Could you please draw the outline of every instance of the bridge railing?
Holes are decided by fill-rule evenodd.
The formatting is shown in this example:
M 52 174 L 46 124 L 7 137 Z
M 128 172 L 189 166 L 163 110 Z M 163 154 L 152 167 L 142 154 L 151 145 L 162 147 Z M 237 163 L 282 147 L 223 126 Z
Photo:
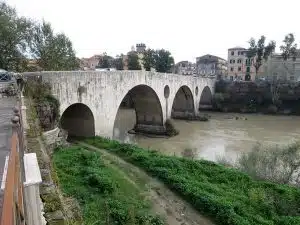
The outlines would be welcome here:
M 24 154 L 24 136 L 22 124 L 22 118 L 19 107 L 14 108 L 14 116 L 12 119 L 13 124 L 13 128 L 11 142 L 11 146 L 7 168 L 3 199 L 1 218 L 1 225 L 26 225 L 25 218 L 24 202 L 24 198 L 23 194 L 24 192 L 23 185 L 25 178 L 23 158 Z

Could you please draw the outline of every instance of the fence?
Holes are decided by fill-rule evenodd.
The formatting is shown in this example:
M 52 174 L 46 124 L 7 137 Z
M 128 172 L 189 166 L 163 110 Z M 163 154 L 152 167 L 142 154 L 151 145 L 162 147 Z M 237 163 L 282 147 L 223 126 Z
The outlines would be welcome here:
M 14 116 L 12 120 L 13 124 L 13 129 L 11 141 L 11 149 L 8 162 L 6 177 L 2 210 L 1 221 L 1 225 L 26 225 L 25 219 L 24 200 L 23 194 L 24 192 L 23 185 L 25 178 L 23 158 L 24 154 L 24 135 L 22 123 L 22 117 L 19 107 L 15 107 L 14 112 Z

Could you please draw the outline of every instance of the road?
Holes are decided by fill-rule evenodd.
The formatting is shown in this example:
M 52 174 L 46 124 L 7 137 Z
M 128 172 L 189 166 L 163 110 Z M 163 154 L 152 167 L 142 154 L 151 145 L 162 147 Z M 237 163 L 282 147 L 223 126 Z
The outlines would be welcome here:
M 12 124 L 11 119 L 13 116 L 13 108 L 17 103 L 15 98 L 13 97 L 8 97 L 6 98 L 0 97 L 0 185 L 2 182 L 2 178 L 5 162 L 5 157 L 9 154 L 10 150 L 10 141 L 12 134 Z M 1 210 L 2 208 L 2 191 L 0 191 L 0 208 Z M 2 209 L 1 211 L 0 210 L 0 215 L 1 213 Z

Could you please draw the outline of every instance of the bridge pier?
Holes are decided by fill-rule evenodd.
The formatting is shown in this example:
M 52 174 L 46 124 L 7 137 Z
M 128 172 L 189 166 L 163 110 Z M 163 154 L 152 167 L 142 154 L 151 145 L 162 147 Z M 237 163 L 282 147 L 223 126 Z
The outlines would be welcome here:
M 160 125 L 156 125 L 142 124 L 136 124 L 133 130 L 137 133 L 151 134 L 160 135 L 166 135 L 166 130 L 164 126 Z

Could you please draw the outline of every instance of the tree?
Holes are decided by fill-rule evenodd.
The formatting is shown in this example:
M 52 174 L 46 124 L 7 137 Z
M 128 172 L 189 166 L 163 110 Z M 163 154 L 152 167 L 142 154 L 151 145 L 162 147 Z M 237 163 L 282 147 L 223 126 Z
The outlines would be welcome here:
M 256 42 L 257 41 L 253 38 L 251 38 L 249 42 L 250 46 L 247 52 L 247 57 L 250 63 L 253 59 L 253 66 L 255 67 L 256 77 L 259 70 L 259 69 L 263 63 L 263 60 L 267 60 L 271 53 L 275 50 L 276 44 L 276 42 L 271 40 L 267 46 L 265 46 L 265 36 L 261 36 L 261 38 Z
M 44 22 L 36 25 L 33 33 L 33 37 L 31 42 L 31 46 L 32 56 L 38 61 L 38 65 L 44 70 L 52 71 L 57 70 L 57 71 L 72 70 L 80 68 L 79 67 L 78 61 L 76 57 L 75 52 L 73 48 L 72 43 L 66 35 L 62 33 L 54 34 L 50 23 Z
M 128 69 L 131 70 L 141 70 L 141 66 L 140 66 L 138 54 L 135 52 L 130 52 L 128 55 Z
M 155 68 L 157 72 L 170 72 L 172 67 L 174 64 L 174 58 L 172 57 L 170 52 L 166 50 L 162 49 L 161 50 L 157 50 L 155 54 Z
M 117 70 L 123 70 L 124 69 L 123 60 L 123 54 L 119 55 L 121 56 L 116 56 L 116 58 L 114 60 L 114 65 Z
M 143 59 L 143 65 L 146 71 L 150 71 L 152 69 L 150 68 L 155 68 L 156 66 L 156 51 L 155 51 L 152 49 L 148 49 L 144 52 Z
M 97 67 L 100 68 L 111 68 L 112 64 L 111 66 L 111 61 L 112 57 L 111 57 L 106 54 L 104 54 L 104 55 L 100 60 Z
M 290 34 L 286 35 L 284 40 L 283 41 L 284 43 L 285 44 L 280 46 L 280 50 L 282 51 L 282 54 L 281 54 L 284 60 L 285 61 L 291 57 L 294 61 L 296 60 L 297 52 L 297 44 L 293 43 L 295 42 L 295 38 L 293 34 L 292 33 L 288 33 Z
M 33 27 L 32 21 L 26 18 L 18 16 L 14 8 L 11 7 L 4 2 L 1 1 L 0 4 L 0 68 L 8 70 L 23 71 L 26 64 L 26 54 L 28 50 L 28 44 L 30 40 L 31 36 L 31 32 Z

